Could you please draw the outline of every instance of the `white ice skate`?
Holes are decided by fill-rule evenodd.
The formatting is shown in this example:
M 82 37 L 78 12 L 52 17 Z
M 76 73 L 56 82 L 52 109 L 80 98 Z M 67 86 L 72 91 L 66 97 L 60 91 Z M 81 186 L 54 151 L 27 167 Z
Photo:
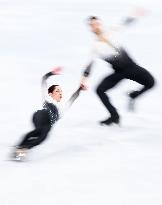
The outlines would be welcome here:
M 128 110 L 132 112 L 136 111 L 135 110 L 135 100 L 131 98 L 129 98 L 128 105 Z
M 13 161 L 22 162 L 26 161 L 27 153 L 28 149 L 22 148 L 17 148 L 14 153 L 13 152 L 12 159 Z

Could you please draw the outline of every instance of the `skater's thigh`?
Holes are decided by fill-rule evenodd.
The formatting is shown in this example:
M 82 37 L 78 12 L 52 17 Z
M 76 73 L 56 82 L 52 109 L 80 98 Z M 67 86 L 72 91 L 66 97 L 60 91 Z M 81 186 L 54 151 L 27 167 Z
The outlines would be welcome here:
M 132 72 L 128 75 L 128 79 L 132 80 L 143 85 L 147 85 L 154 84 L 154 79 L 152 75 L 145 69 L 141 67 L 137 66 L 133 69 L 132 68 Z
M 97 89 L 102 89 L 100 90 L 105 91 L 113 87 L 119 82 L 123 79 L 124 79 L 124 76 L 120 73 L 116 72 L 112 74 L 103 79 L 101 83 L 99 84 Z

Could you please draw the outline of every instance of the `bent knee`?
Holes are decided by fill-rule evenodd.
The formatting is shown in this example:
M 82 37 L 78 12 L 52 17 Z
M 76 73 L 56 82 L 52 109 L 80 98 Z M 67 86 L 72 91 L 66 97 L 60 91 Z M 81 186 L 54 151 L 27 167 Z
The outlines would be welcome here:
M 150 89 L 153 87 L 154 87 L 155 83 L 155 80 L 152 76 L 148 83 L 147 87 Z
M 103 94 L 104 92 L 102 88 L 101 87 L 97 87 L 96 90 L 97 95 L 99 95 L 99 96 Z

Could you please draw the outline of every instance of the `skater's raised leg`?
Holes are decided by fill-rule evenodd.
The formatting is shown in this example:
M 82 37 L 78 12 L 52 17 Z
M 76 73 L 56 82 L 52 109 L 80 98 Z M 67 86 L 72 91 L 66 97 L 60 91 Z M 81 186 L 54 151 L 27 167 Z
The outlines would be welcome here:
M 129 100 L 129 108 L 130 110 L 134 110 L 134 105 L 136 97 L 137 98 L 146 92 L 154 87 L 155 83 L 155 81 L 153 77 L 148 71 L 143 68 L 138 66 L 139 65 L 135 65 L 133 69 L 132 68 L 132 73 L 128 75 L 128 79 L 132 80 L 144 86 L 140 89 L 135 91 L 130 92 L 128 95 L 130 99 Z

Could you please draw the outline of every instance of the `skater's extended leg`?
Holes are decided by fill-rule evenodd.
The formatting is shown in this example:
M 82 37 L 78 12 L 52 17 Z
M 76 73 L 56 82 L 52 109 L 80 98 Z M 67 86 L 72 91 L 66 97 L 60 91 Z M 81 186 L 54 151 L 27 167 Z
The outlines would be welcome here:
M 32 131 L 26 134 L 21 142 L 17 145 L 15 150 L 14 151 L 12 155 L 12 158 L 17 161 L 24 161 L 24 160 L 29 149 L 40 144 L 46 139 L 51 128 L 49 115 L 47 111 L 45 110 L 38 110 L 33 116 L 33 122 L 35 126 L 35 129 Z
M 48 126 L 43 126 L 45 127 L 37 128 L 33 131 L 29 132 L 24 138 L 22 142 L 17 146 L 20 148 L 24 148 L 31 149 L 31 148 L 40 144 L 47 138 L 48 133 L 50 129 L 50 127 Z
M 22 141 L 22 142 L 17 146 L 21 148 L 25 148 L 29 149 L 40 144 L 41 143 L 45 140 L 51 127 L 50 125 L 50 121 L 48 113 L 46 110 L 40 110 L 36 112 L 33 117 L 33 121 L 36 128 L 32 131 L 27 134 Z

